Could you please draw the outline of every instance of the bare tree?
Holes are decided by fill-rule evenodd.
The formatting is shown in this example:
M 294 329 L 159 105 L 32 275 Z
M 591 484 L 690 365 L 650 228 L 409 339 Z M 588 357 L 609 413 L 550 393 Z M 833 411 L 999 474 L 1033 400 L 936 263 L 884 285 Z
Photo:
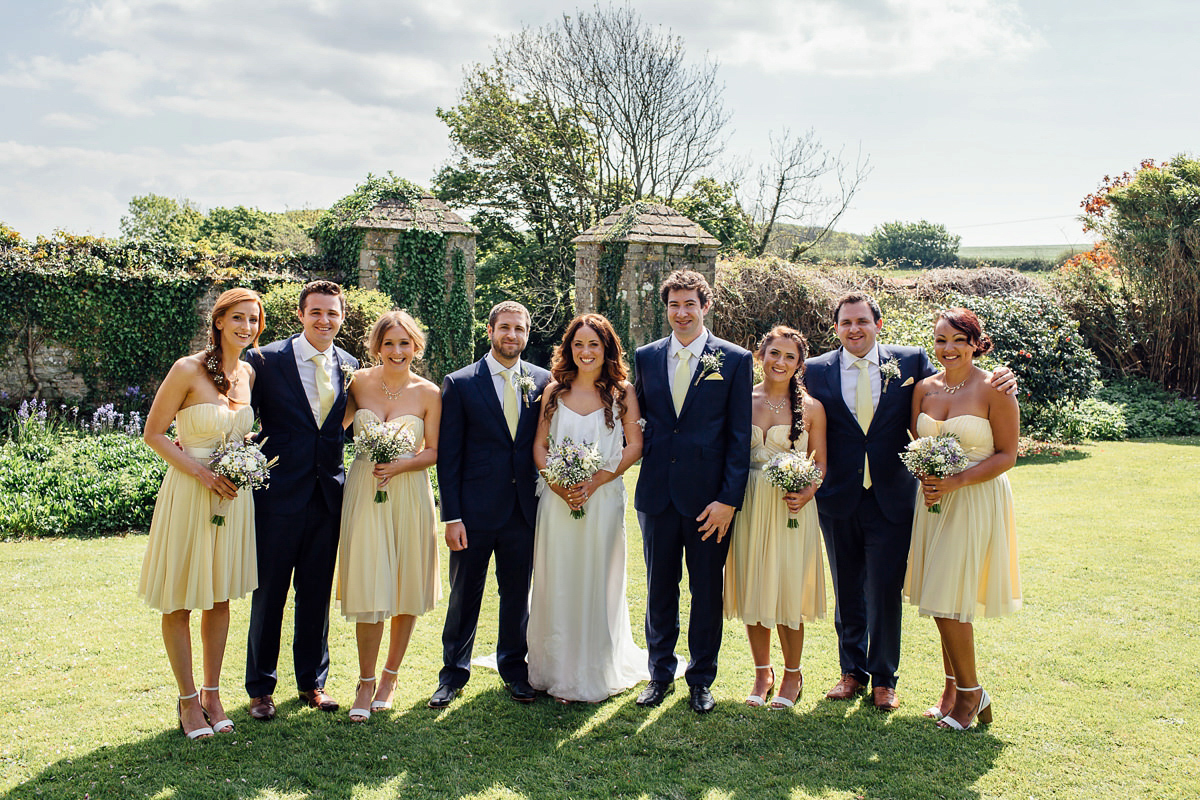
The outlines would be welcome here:
M 724 87 L 717 81 L 717 64 L 707 58 L 699 64 L 688 63 L 682 38 L 658 27 L 647 26 L 633 9 L 598 7 L 539 28 L 527 28 L 498 45 L 494 53 L 497 67 L 519 96 L 538 101 L 553 124 L 565 134 L 583 118 L 595 150 L 570 150 L 583 140 L 563 135 L 557 145 L 566 149 L 580 176 L 594 175 L 593 214 L 598 214 L 617 205 L 652 194 L 671 200 L 701 171 L 713 163 L 725 147 L 723 132 L 729 117 L 720 98 Z
M 768 161 L 760 165 L 757 177 L 757 190 L 752 212 L 755 241 L 754 255 L 762 255 L 766 250 L 772 233 L 777 223 L 786 220 L 817 230 L 800 248 L 799 253 L 809 249 L 826 237 L 844 213 L 870 171 L 869 157 L 858 155 L 852 164 L 844 159 L 841 151 L 835 154 L 820 143 L 812 129 L 794 135 L 785 128 L 778 136 L 771 134 Z

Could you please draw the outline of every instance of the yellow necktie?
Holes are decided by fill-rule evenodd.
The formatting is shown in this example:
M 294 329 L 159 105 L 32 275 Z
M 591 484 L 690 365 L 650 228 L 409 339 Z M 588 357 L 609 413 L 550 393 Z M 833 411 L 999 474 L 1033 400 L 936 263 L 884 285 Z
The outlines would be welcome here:
M 319 408 L 318 427 L 322 426 L 334 403 L 335 395 L 334 389 L 328 373 L 325 368 L 326 356 L 322 353 L 318 353 L 310 359 L 316 364 L 316 383 L 318 391 Z
M 503 397 L 503 412 L 511 437 L 515 440 L 519 416 L 518 406 L 515 388 L 513 384 L 513 368 L 501 370 L 504 382 Z
M 866 358 L 854 361 L 854 366 L 859 369 L 856 387 L 856 415 L 861 428 L 865 434 L 869 428 L 873 415 L 873 406 L 871 386 L 868 372 L 869 362 Z M 872 483 L 870 475 L 868 459 L 864 455 L 863 484 L 864 488 L 870 488 Z
M 691 377 L 691 372 L 688 365 L 692 353 L 686 349 L 680 349 L 677 354 L 678 363 L 674 375 L 672 390 L 673 401 L 677 416 L 679 415 L 686 397 Z

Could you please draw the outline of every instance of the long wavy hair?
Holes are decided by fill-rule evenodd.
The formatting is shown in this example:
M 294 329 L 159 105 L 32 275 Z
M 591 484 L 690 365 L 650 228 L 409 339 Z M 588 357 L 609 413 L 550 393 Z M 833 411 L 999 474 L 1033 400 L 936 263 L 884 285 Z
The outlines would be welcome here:
M 798 349 L 799 361 L 798 367 L 789 382 L 789 408 L 791 424 L 788 440 L 795 442 L 805 428 L 803 409 L 804 385 L 804 377 L 806 370 L 807 345 L 805 337 L 799 331 L 787 326 L 776 326 L 766 333 L 760 341 L 754 357 L 762 363 L 769 345 L 776 339 L 787 339 L 795 343 Z
M 559 395 L 568 390 L 578 375 L 578 367 L 574 361 L 571 344 L 578 331 L 585 326 L 593 330 L 602 344 L 604 357 L 601 372 L 596 381 L 596 385 L 602 399 L 608 398 L 604 408 L 605 423 L 609 429 L 615 428 L 617 418 L 622 418 L 627 409 L 625 401 L 626 391 L 622 385 L 628 377 L 628 369 L 621 344 L 611 324 L 604 316 L 594 313 L 587 313 L 574 318 L 568 325 L 562 341 L 554 350 L 551 363 L 551 373 L 557 384 L 551 391 L 545 409 L 545 417 L 549 420 L 557 408 Z
M 217 299 L 209 315 L 208 345 L 205 351 L 205 366 L 211 380 L 222 395 L 227 395 L 230 388 L 224 374 L 223 353 L 220 344 L 221 333 L 216 324 L 218 320 L 222 319 L 231 308 L 242 302 L 251 301 L 258 305 L 259 315 L 259 324 L 249 346 L 257 349 L 259 345 L 259 337 L 265 326 L 265 313 L 260 295 L 251 289 L 237 287 L 223 292 Z

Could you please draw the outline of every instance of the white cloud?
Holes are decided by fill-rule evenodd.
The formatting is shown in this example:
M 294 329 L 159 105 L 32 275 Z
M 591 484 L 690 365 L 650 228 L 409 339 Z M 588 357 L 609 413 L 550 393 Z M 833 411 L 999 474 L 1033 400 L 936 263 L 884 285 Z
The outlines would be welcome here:
M 879 0 L 851 3 L 828 0 L 778 0 L 751 4 L 715 2 L 711 13 L 683 26 L 689 41 L 700 42 L 727 64 L 750 64 L 768 73 L 811 73 L 833 75 L 925 74 L 952 63 L 1017 58 L 1040 46 L 1041 38 L 1026 25 L 1018 5 L 1012 0 Z M 704 25 L 704 30 L 688 31 L 689 24 Z
M 53 112 L 41 116 L 41 123 L 50 127 L 74 130 L 94 130 L 98 123 L 95 117 L 85 114 L 75 114 L 63 112 Z

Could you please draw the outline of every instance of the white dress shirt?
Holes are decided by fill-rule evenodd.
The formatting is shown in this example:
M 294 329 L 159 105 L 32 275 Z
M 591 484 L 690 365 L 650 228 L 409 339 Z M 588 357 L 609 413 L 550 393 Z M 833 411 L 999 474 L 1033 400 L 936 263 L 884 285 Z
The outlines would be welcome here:
M 843 348 L 841 352 L 841 389 L 843 398 L 852 415 L 857 419 L 857 385 L 859 369 L 853 365 L 859 359 Z M 881 378 L 879 365 L 880 361 L 877 342 L 864 357 L 869 361 L 867 372 L 871 387 L 873 410 L 878 408 L 881 391 Z
M 500 402 L 501 408 L 503 408 L 504 396 L 504 384 L 505 378 L 501 371 L 510 368 L 504 367 L 494 356 L 490 349 L 485 356 L 485 360 L 491 372 L 495 391 Z M 523 364 L 519 358 L 512 368 L 514 377 L 522 374 Z M 520 392 L 513 384 L 517 395 L 518 403 L 522 400 Z
M 334 376 L 337 367 L 333 343 L 324 351 L 320 351 L 301 333 L 294 341 L 293 349 L 300 380 L 310 405 L 314 420 L 320 423 L 320 408 L 319 393 L 316 381 L 316 363 L 311 360 L 319 351 L 325 355 L 325 369 L 334 387 L 336 398 L 337 390 L 337 381 Z
M 710 335 L 706 327 L 688 346 L 682 345 L 673 332 L 669 340 L 667 364 L 667 387 L 673 387 L 675 374 L 679 361 L 678 354 L 680 350 L 685 349 L 692 353 L 687 365 L 690 371 L 691 376 L 695 376 L 699 364 L 699 360 Z

